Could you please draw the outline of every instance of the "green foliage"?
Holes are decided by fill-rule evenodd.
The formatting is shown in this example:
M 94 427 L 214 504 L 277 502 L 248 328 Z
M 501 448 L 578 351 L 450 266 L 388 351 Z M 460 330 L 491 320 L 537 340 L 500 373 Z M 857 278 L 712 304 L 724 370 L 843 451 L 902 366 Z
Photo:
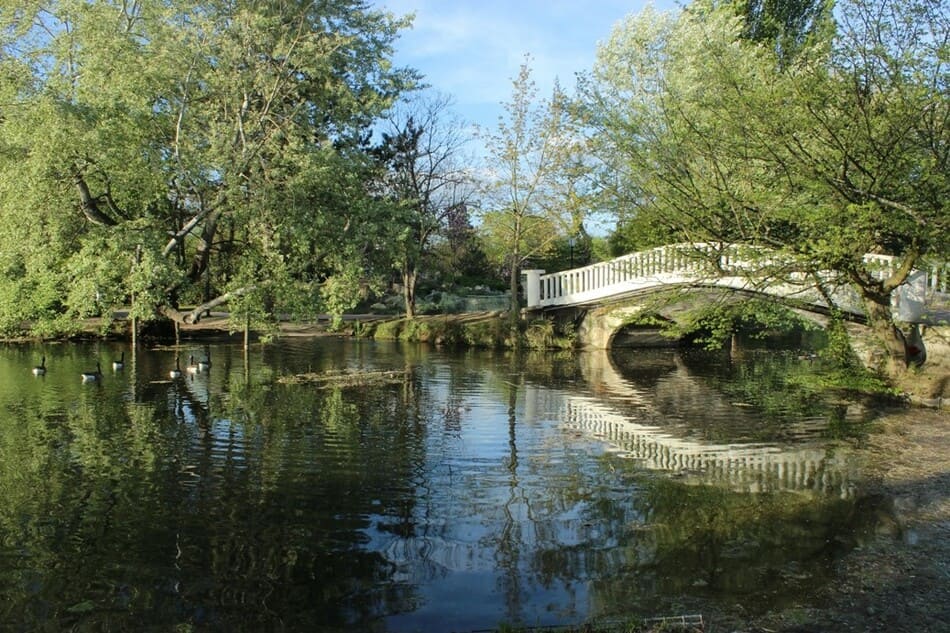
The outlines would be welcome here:
M 764 300 L 747 300 L 736 303 L 720 305 L 714 304 L 704 305 L 685 314 L 675 323 L 670 323 L 665 333 L 674 338 L 689 338 L 709 349 L 719 349 L 730 340 L 734 334 L 742 334 L 761 339 L 777 332 L 816 329 L 816 325 L 800 317 L 786 307 L 778 303 Z
M 490 349 L 504 348 L 510 345 L 510 330 L 507 319 L 495 318 L 465 323 L 462 328 L 463 342 L 469 346 Z
M 327 312 L 333 316 L 335 326 L 339 325 L 343 313 L 354 307 L 359 303 L 363 281 L 362 271 L 355 260 L 348 263 L 344 261 L 340 263 L 338 273 L 328 278 L 321 289 L 321 296 Z
M 899 404 L 903 399 L 903 395 L 900 389 L 893 386 L 886 378 L 867 369 L 862 366 L 839 366 L 829 363 L 829 367 L 822 371 L 798 374 L 788 377 L 788 384 L 806 392 L 819 393 L 842 393 L 861 394 L 893 404 Z
M 470 319 L 460 316 L 448 315 L 379 321 L 367 328 L 363 334 L 379 340 L 397 340 L 411 342 L 425 342 L 446 345 L 462 344 L 471 347 L 492 349 L 522 347 L 541 350 L 554 349 L 572 349 L 574 345 L 574 332 L 570 326 L 556 326 L 553 321 L 545 319 L 534 320 L 526 325 L 523 332 L 512 333 L 507 317 L 503 315 Z
M 452 317 L 418 317 L 411 319 L 400 319 L 378 322 L 370 333 L 375 338 L 381 340 L 398 340 L 410 342 L 432 343 L 439 345 L 454 345 L 462 343 L 475 344 L 471 335 L 471 329 L 474 324 L 464 322 Z
M 863 367 L 852 346 L 843 320 L 839 314 L 833 314 L 829 324 L 826 329 L 827 339 L 827 344 L 821 351 L 822 358 L 840 368 L 857 370 Z
M 525 346 L 529 349 L 572 349 L 574 345 L 574 333 L 572 328 L 557 328 L 555 322 L 549 319 L 536 319 L 526 323 L 524 334 Z
M 391 66 L 392 43 L 406 22 L 352 0 L 195 5 L 188 0 L 124 4 L 65 0 L 39 3 L 13 2 L 0 16 L 4 55 L 0 60 L 0 101 L 5 105 L 0 124 L 0 217 L 6 229 L 0 240 L 0 328 L 9 333 L 28 320 L 36 331 L 52 331 L 73 320 L 127 305 L 142 320 L 162 314 L 181 319 L 180 306 L 241 296 L 234 306 L 239 318 L 264 323 L 280 312 L 312 312 L 319 306 L 321 282 L 340 274 L 344 280 L 330 285 L 326 301 L 334 310 L 347 304 L 342 287 L 352 287 L 350 265 L 369 271 L 389 268 L 392 209 L 375 201 L 369 183 L 375 166 L 363 141 L 367 130 L 415 80 L 414 73 Z
M 372 337 L 379 340 L 399 340 L 405 324 L 405 319 L 396 319 L 394 320 L 389 320 L 376 323 L 371 332 Z
M 927 252 L 949 256 L 950 154 L 943 150 L 950 142 L 950 128 L 945 123 L 950 109 L 944 77 L 950 16 L 935 2 L 916 0 L 891 4 L 888 11 L 880 11 L 880 3 L 863 0 L 838 2 L 832 22 L 822 2 L 795 2 L 782 7 L 756 2 L 723 3 L 703 0 L 676 14 L 648 10 L 621 23 L 599 53 L 597 65 L 583 86 L 586 119 L 597 132 L 596 147 L 603 164 L 617 176 L 614 191 L 620 227 L 611 244 L 615 250 L 632 250 L 667 242 L 720 242 L 757 244 L 787 253 L 795 264 L 777 270 L 763 261 L 763 275 L 788 280 L 791 274 L 831 269 L 858 291 L 883 338 L 890 332 L 890 294 Z M 867 252 L 895 255 L 902 266 L 893 277 L 881 281 L 861 260 Z M 724 329 L 711 322 L 713 332 Z

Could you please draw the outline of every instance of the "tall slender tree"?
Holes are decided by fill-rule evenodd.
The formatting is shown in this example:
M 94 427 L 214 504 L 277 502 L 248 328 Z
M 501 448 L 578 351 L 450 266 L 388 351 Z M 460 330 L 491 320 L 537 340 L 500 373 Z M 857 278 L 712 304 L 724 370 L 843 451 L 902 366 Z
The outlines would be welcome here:
M 468 166 L 473 162 L 466 149 L 468 141 L 465 124 L 451 113 L 452 100 L 447 96 L 433 93 L 416 94 L 393 111 L 388 118 L 380 147 L 380 153 L 386 166 L 384 193 L 400 211 L 402 229 L 398 237 L 399 254 L 396 259 L 402 284 L 406 318 L 414 318 L 416 310 L 416 289 L 421 267 L 431 264 L 433 240 L 447 229 L 451 214 L 471 201 L 475 190 L 474 174 Z
M 529 259 L 549 252 L 574 225 L 570 206 L 557 196 L 559 182 L 571 144 L 563 132 L 560 108 L 565 107 L 562 99 L 538 100 L 536 84 L 531 76 L 530 58 L 526 58 L 517 75 L 513 80 L 511 100 L 504 104 L 505 115 L 499 119 L 497 129 L 485 137 L 488 154 L 488 174 L 485 197 L 490 207 L 484 211 L 482 221 L 489 254 L 507 270 L 509 278 L 510 314 L 514 323 L 519 314 L 518 290 L 522 265 Z

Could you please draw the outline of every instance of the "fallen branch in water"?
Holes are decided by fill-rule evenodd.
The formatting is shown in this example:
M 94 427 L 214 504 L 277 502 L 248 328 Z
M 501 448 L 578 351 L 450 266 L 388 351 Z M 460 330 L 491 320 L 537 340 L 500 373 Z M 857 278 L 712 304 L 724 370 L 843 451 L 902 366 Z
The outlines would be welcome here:
M 399 383 L 406 379 L 410 372 L 406 370 L 382 370 L 374 371 L 352 370 L 331 370 L 324 372 L 311 372 L 279 377 L 278 382 L 284 384 L 311 384 L 322 387 L 375 384 Z

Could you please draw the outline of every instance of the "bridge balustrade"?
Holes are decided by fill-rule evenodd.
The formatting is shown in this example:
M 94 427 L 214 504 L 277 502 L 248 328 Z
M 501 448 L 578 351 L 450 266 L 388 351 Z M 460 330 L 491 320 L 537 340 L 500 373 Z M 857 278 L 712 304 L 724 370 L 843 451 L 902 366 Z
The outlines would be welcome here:
M 795 259 L 749 245 L 702 243 L 690 243 L 663 246 L 574 269 L 547 274 L 540 270 L 527 270 L 526 292 L 529 308 L 538 308 L 589 304 L 627 293 L 676 284 L 706 284 L 745 290 L 753 290 L 778 296 L 801 298 L 810 303 L 824 305 L 824 299 L 816 293 L 809 295 L 807 289 L 811 276 L 802 270 L 794 271 Z M 946 299 L 950 269 L 949 264 L 935 264 L 913 274 L 895 295 L 895 309 L 901 320 L 912 321 L 919 318 L 925 304 L 938 295 Z M 862 311 L 857 295 L 831 271 L 819 274 L 822 281 L 841 288 L 833 297 L 839 305 L 856 312 Z M 878 279 L 884 279 L 895 273 L 899 258 L 886 255 L 868 254 L 864 258 L 868 271 Z M 785 270 L 784 280 L 771 279 L 770 271 Z

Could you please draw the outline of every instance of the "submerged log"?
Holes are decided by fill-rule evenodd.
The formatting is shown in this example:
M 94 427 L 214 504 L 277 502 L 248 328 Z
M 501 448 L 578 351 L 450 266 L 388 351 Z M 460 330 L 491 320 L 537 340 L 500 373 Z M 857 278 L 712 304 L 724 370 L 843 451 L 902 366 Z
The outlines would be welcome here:
M 282 384 L 309 384 L 323 388 L 341 386 L 402 383 L 411 375 L 411 371 L 403 370 L 378 370 L 374 371 L 356 370 L 330 370 L 325 372 L 309 372 L 279 377 L 278 382 Z

